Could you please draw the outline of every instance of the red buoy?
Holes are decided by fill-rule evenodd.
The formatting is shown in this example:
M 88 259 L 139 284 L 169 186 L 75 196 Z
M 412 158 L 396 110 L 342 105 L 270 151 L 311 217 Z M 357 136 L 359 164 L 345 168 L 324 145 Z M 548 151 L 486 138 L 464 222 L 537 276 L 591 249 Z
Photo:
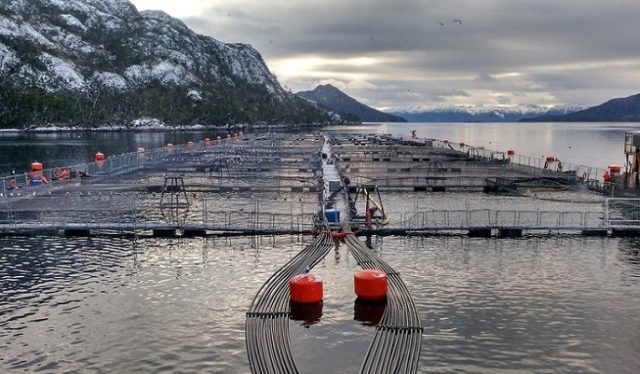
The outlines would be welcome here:
M 553 162 L 555 161 L 555 157 L 553 156 L 547 156 L 546 159 L 547 162 Z
M 291 301 L 299 303 L 316 303 L 322 301 L 323 297 L 323 287 L 322 280 L 318 275 L 307 273 L 303 274 L 299 274 L 293 277 L 289 281 L 289 288 Z
M 509 156 L 513 156 L 515 153 L 513 149 L 508 149 L 507 154 Z
M 444 139 L 443 142 L 444 144 L 448 144 L 449 142 L 449 140 L 448 139 Z
M 354 278 L 354 287 L 356 295 L 363 300 L 376 301 L 384 299 L 386 296 L 388 288 L 388 281 L 386 273 L 380 270 L 374 269 L 367 269 L 355 273 Z
M 621 171 L 621 167 L 620 165 L 612 164 L 613 165 L 609 165 L 609 169 L 610 173 L 619 173 Z
M 98 151 L 95 155 L 95 161 L 104 161 L 105 159 L 105 155 L 103 153 L 99 152 Z
M 464 142 L 460 142 L 459 145 L 461 148 L 465 147 L 465 143 Z

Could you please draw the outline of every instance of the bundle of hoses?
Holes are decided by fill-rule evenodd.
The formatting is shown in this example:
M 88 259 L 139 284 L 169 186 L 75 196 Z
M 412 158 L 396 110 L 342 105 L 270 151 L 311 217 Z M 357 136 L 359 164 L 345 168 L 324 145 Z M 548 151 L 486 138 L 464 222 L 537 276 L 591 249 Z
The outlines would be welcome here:
M 252 373 L 263 373 L 267 374 L 280 373 L 299 373 L 293 358 L 289 338 L 289 280 L 294 276 L 305 272 L 312 268 L 326 256 L 334 245 L 330 234 L 324 233 L 316 237 L 313 242 L 306 247 L 287 263 L 270 277 L 257 293 L 247 314 L 245 329 L 246 344 L 250 366 Z
M 345 235 L 345 242 L 360 267 L 364 269 L 378 269 L 387 273 L 388 283 L 387 302 L 384 313 L 376 329 L 376 333 L 363 362 L 360 373 L 416 373 L 421 350 L 422 336 L 422 328 L 415 304 L 406 286 L 398 274 L 393 268 L 383 261 L 352 234 Z

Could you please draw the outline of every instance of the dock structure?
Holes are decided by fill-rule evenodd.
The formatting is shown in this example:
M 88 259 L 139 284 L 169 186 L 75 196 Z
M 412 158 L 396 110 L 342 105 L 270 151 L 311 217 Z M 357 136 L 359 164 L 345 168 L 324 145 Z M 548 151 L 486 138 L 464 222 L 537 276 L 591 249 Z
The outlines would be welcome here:
M 435 140 L 401 139 L 383 135 L 296 134 L 247 137 L 221 140 L 207 144 L 202 142 L 109 157 L 102 161 L 66 167 L 76 177 L 54 178 L 56 170 L 46 169 L 42 173 L 52 176 L 50 183 L 36 188 L 28 186 L 28 175 L 19 181 L 16 188 L 8 188 L 7 178 L 0 178 L 0 235 L 90 235 L 94 233 L 119 233 L 166 236 L 251 235 L 292 233 L 307 234 L 323 229 L 327 209 L 332 209 L 333 228 L 350 221 L 357 234 L 404 235 L 459 234 L 506 237 L 533 234 L 563 233 L 588 235 L 629 234 L 639 230 L 638 217 L 629 214 L 629 207 L 638 204 L 634 199 L 610 201 L 600 195 L 590 195 L 592 179 L 583 179 L 579 167 L 567 165 L 564 171 L 551 170 L 536 162 L 464 145 L 454 145 Z M 374 218 L 367 226 L 365 207 L 355 207 L 343 194 L 355 195 L 359 190 L 378 191 L 382 200 L 401 196 L 385 206 L 388 222 Z M 577 208 L 572 202 L 531 205 L 545 200 L 537 197 L 540 191 L 596 196 L 592 204 Z M 456 193 L 486 195 L 486 204 L 457 205 Z M 503 206 L 491 203 L 492 196 L 521 198 L 520 206 Z M 434 196 L 450 201 L 447 205 L 425 204 Z

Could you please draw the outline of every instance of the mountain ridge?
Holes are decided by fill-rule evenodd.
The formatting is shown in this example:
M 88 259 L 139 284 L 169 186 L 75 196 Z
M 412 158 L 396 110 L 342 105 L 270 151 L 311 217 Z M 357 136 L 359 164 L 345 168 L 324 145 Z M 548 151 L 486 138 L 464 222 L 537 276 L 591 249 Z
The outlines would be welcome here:
M 524 118 L 531 118 L 550 113 L 559 114 L 568 113 L 583 108 L 578 106 L 555 107 L 550 108 L 532 105 L 531 106 L 511 108 L 509 107 L 501 107 L 491 108 L 470 106 L 428 107 L 407 108 L 400 110 L 391 111 L 392 114 L 405 118 L 410 122 L 516 122 Z
M 166 122 L 195 123 L 230 123 L 263 121 L 306 122 L 325 121 L 328 117 L 326 111 L 303 100 L 284 89 L 267 67 L 259 52 L 247 44 L 221 42 L 213 38 L 195 33 L 182 22 L 160 11 L 139 11 L 127 0 L 3 0 L 0 6 L 0 127 L 22 127 L 28 124 L 60 123 L 93 125 L 112 122 L 125 123 L 146 116 L 158 118 Z
M 296 92 L 296 95 L 302 97 L 338 114 L 348 121 L 377 122 L 406 122 L 405 119 L 370 107 L 358 101 L 340 90 L 331 84 L 319 85 L 312 90 Z
M 550 115 L 537 117 L 530 119 L 523 119 L 524 122 L 640 122 L 640 93 L 626 97 L 611 99 L 599 105 L 571 113 L 559 116 Z

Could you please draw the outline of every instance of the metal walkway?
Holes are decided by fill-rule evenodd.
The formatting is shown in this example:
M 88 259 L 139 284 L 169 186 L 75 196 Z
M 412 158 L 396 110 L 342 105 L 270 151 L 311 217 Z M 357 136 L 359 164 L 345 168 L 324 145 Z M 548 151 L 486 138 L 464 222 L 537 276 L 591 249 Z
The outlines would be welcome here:
M 64 214 L 54 211 L 44 212 L 37 210 L 13 210 L 9 212 L 0 212 L 0 235 L 55 235 L 69 233 L 88 235 L 95 232 L 110 231 L 144 234 L 150 231 L 161 236 L 173 236 L 180 232 L 189 236 L 223 235 L 297 234 L 309 234 L 324 228 L 317 215 L 318 203 L 276 202 L 282 209 L 274 214 L 258 203 L 236 205 L 234 210 L 211 210 L 213 202 L 203 204 L 201 212 L 193 211 L 189 213 L 202 217 L 200 223 L 185 223 L 145 220 L 142 212 L 135 209 L 86 209 L 68 210 Z M 500 209 L 450 210 L 418 210 L 393 216 L 390 224 L 385 226 L 374 226 L 370 229 L 358 228 L 357 233 L 389 235 L 424 233 L 437 234 L 458 233 L 482 236 L 490 236 L 496 232 L 501 236 L 519 236 L 523 234 L 566 233 L 590 235 L 605 235 L 623 230 L 628 234 L 635 230 L 640 237 L 640 199 L 616 199 L 606 199 L 602 210 L 586 211 L 513 210 Z M 101 213 L 103 220 L 96 218 L 96 211 Z

